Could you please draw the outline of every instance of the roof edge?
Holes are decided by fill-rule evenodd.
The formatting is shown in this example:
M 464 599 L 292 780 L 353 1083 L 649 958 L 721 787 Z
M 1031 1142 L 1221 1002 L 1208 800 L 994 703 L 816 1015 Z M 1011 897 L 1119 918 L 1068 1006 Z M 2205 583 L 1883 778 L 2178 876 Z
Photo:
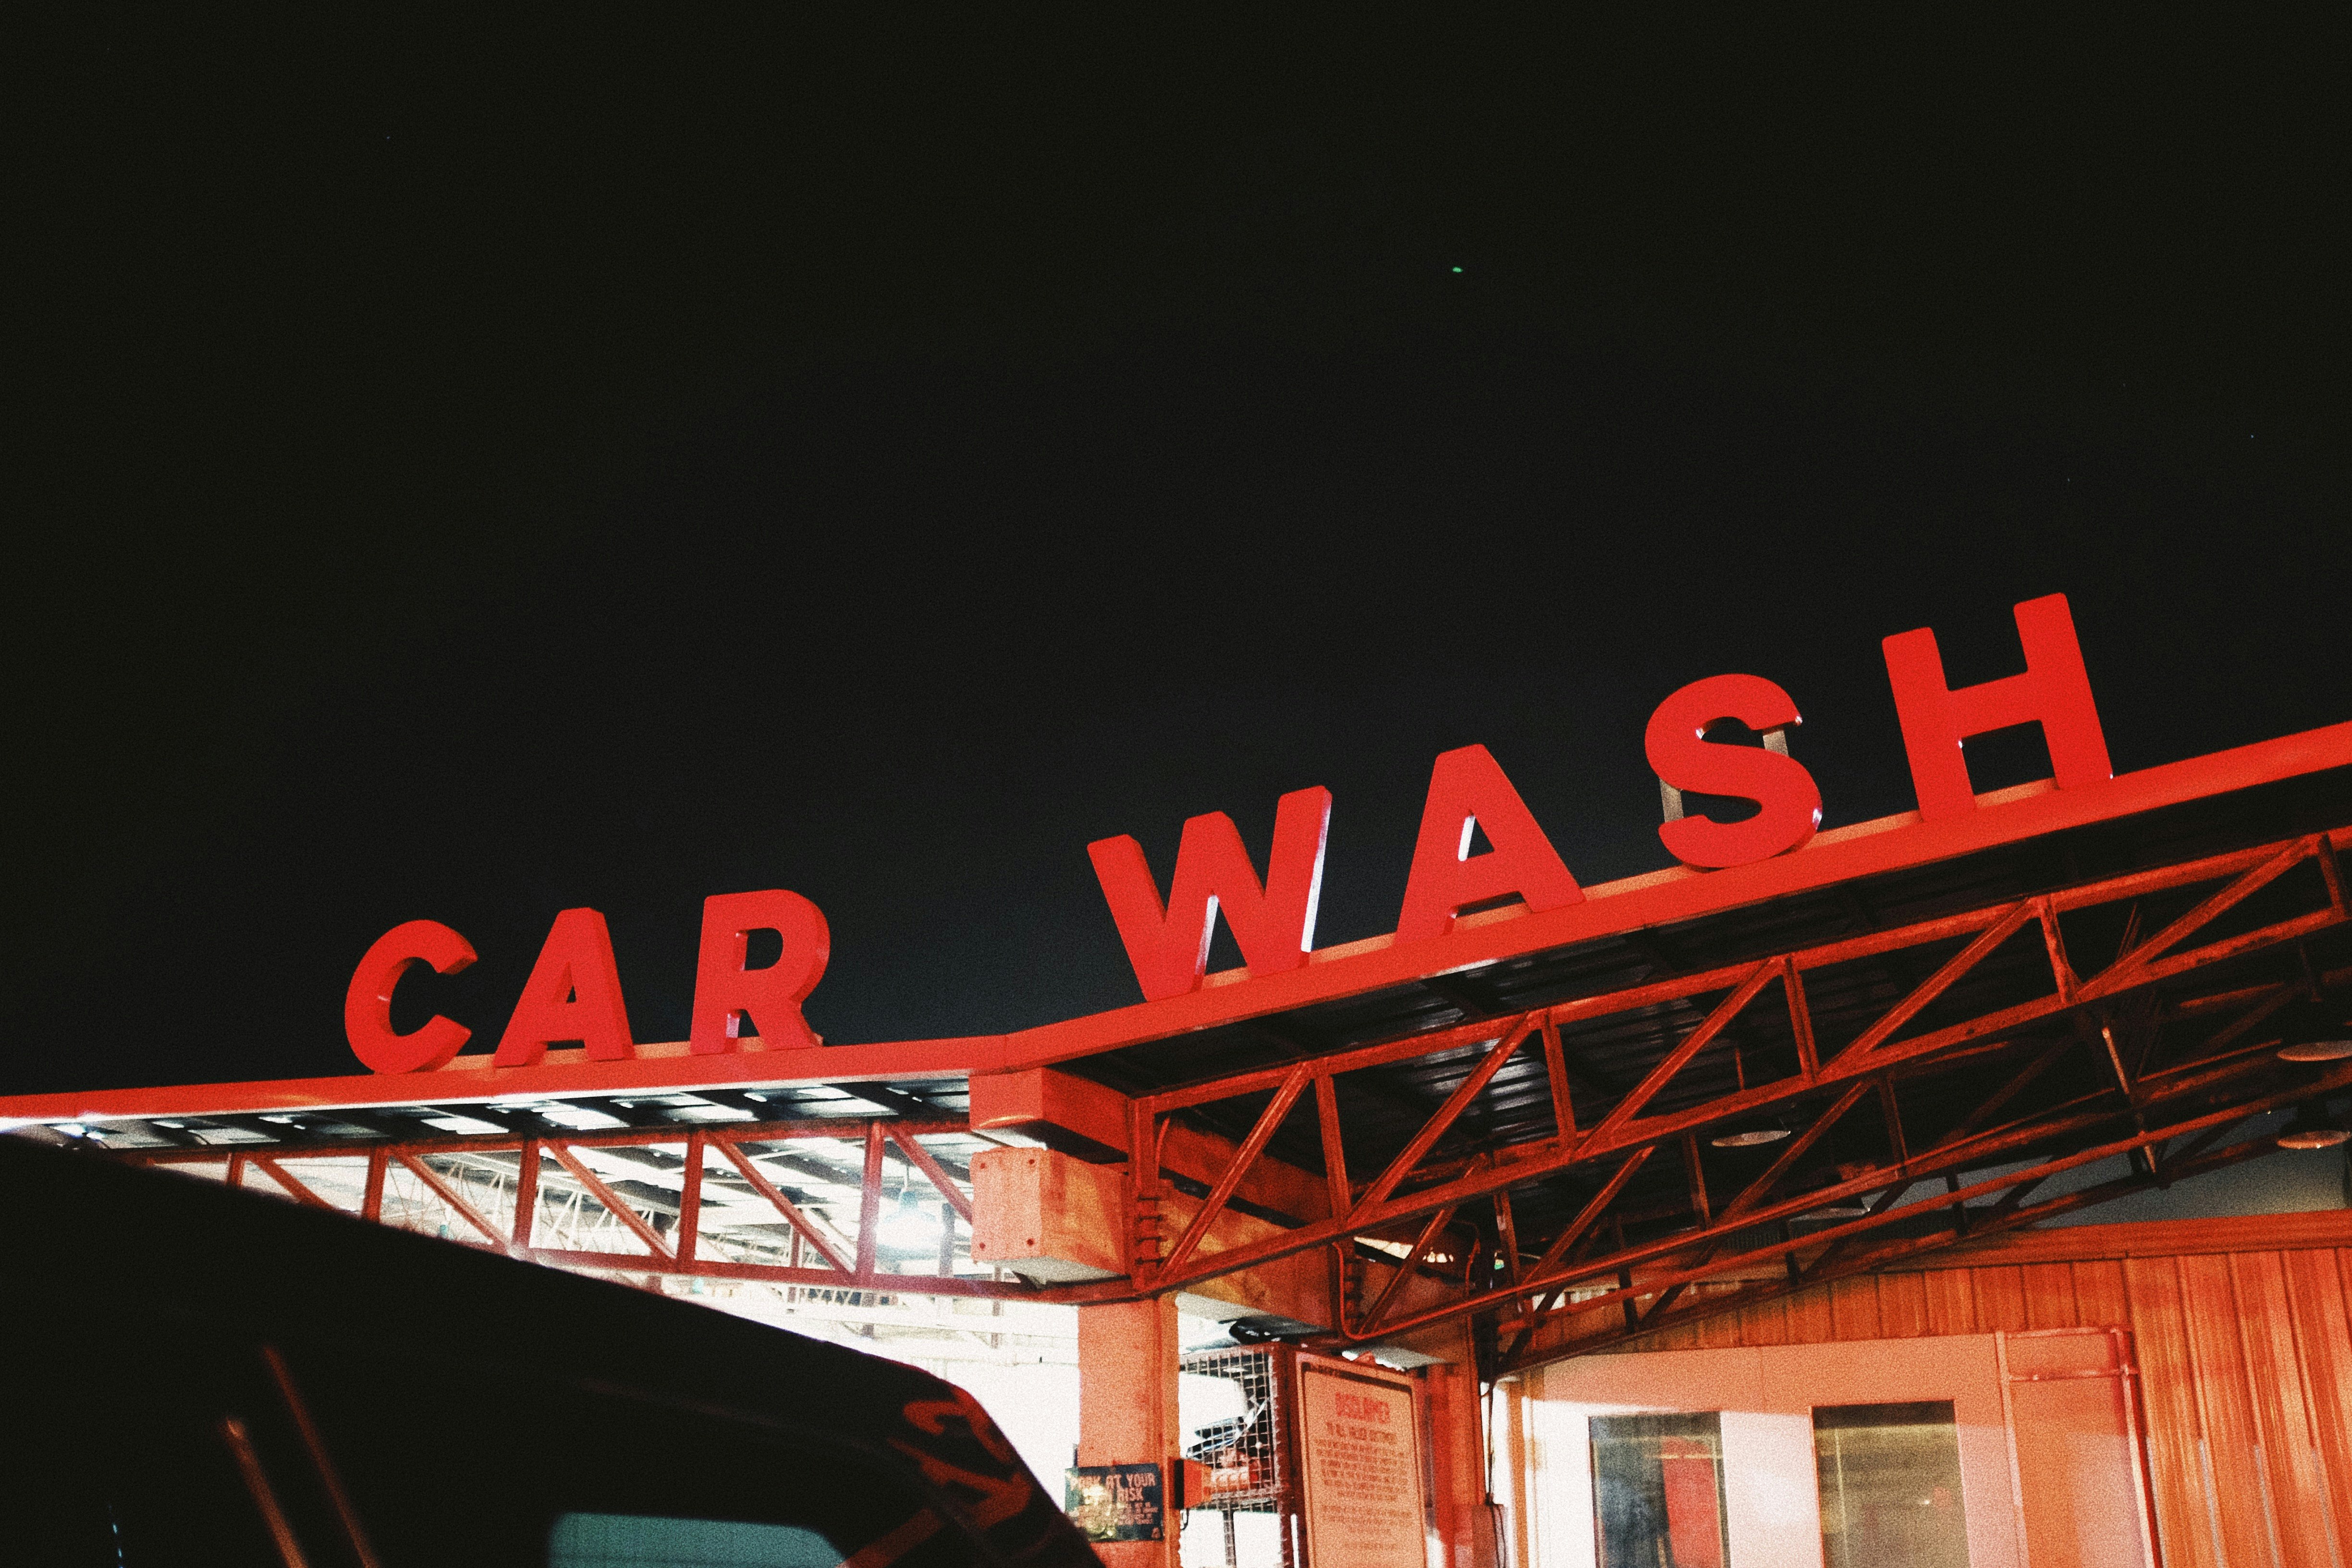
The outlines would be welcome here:
M 1237 970 L 1210 975 L 1196 991 L 1006 1034 L 695 1057 L 680 1043 L 643 1046 L 635 1059 L 590 1062 L 581 1051 L 551 1051 L 541 1066 L 497 1069 L 477 1056 L 438 1071 L 153 1087 L 0 1097 L 0 1122 L 260 1112 L 531 1098 L 829 1082 L 950 1079 L 1048 1066 L 1652 926 L 1669 924 L 1868 876 L 1940 862 L 2007 844 L 2352 764 L 2352 721 L 2140 770 L 2087 787 L 2061 790 L 2046 780 L 1979 796 L 1976 813 L 1931 824 L 1912 811 L 1817 834 L 1804 847 L 1757 864 L 1710 872 L 1678 867 L 1586 888 L 1583 902 L 1538 914 L 1517 907 L 1465 917 L 1446 935 L 1401 943 L 1385 935 L 1318 951 L 1299 969 L 1257 978 Z

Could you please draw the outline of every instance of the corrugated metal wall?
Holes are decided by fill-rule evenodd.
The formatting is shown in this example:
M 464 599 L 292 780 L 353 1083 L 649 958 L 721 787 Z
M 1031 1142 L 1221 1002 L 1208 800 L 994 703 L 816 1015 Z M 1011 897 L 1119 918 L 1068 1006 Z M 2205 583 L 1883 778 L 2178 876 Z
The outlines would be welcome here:
M 2352 1568 L 2352 1215 L 2340 1212 L 2227 1220 L 2078 1227 L 1992 1239 L 1938 1258 L 1949 1267 L 1855 1277 L 1654 1336 L 1626 1349 L 1664 1350 L 1840 1342 L 2035 1329 L 2121 1326 L 2132 1331 L 2144 1401 L 2151 1482 L 2165 1568 Z M 1589 1331 L 1590 1325 L 1569 1321 L 1561 1332 Z

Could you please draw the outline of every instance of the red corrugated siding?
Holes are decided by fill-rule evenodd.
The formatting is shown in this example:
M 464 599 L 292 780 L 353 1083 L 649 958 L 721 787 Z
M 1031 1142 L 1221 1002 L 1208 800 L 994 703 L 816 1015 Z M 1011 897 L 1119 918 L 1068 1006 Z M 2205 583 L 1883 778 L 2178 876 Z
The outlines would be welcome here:
M 2295 1343 L 2320 1460 L 2321 1479 L 2328 1498 L 2337 1561 L 2352 1564 L 2352 1311 L 2347 1309 L 2352 1295 L 2352 1247 L 2335 1252 L 2296 1251 L 2283 1254 Z
M 2093 1226 L 1997 1239 L 1949 1256 L 1953 1267 L 1851 1278 L 1654 1336 L 1626 1349 L 1655 1350 L 1857 1341 L 2011 1330 L 2123 1326 L 2132 1330 L 2144 1405 L 2151 1487 L 2166 1568 L 2318 1568 L 2352 1560 L 2352 1214 L 2336 1214 L 2173 1225 Z M 1598 1315 L 1559 1325 L 1569 1334 L 1591 1331 Z

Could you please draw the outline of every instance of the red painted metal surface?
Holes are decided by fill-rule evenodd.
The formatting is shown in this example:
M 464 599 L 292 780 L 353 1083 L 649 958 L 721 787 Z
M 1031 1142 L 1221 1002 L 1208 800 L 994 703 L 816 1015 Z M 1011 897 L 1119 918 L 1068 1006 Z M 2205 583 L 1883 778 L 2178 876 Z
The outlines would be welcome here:
M 1434 763 L 1394 938 L 1402 945 L 1440 937 L 1451 931 L 1465 907 L 1516 894 L 1537 914 L 1580 904 L 1586 896 L 1493 756 L 1482 744 L 1441 753 Z M 1474 827 L 1485 835 L 1492 847 L 1475 856 L 1470 853 Z
M 653 1126 L 530 1139 L 454 1135 L 409 1141 L 320 1142 L 267 1153 L 204 1147 L 126 1152 L 121 1157 L 144 1164 L 226 1167 L 229 1184 L 252 1186 L 255 1169 L 289 1197 L 319 1207 L 336 1207 L 288 1164 L 366 1159 L 362 1216 L 382 1218 L 386 1172 L 397 1166 L 459 1223 L 451 1238 L 559 1267 L 631 1275 L 726 1279 L 857 1292 L 1041 1299 L 1054 1295 L 1015 1279 L 905 1271 L 882 1266 L 880 1233 L 888 1182 L 885 1154 L 892 1150 L 947 1207 L 969 1225 L 973 1214 L 968 1192 L 921 1140 L 970 1135 L 962 1122 L 839 1119 L 686 1129 Z M 847 1237 L 785 1196 L 769 1160 L 795 1158 L 794 1144 L 854 1142 L 859 1147 L 860 1224 Z M 762 1261 L 704 1229 L 706 1182 L 722 1173 L 766 1204 L 793 1235 L 788 1257 L 806 1263 Z M 593 1250 L 547 1245 L 535 1234 L 549 1191 L 543 1161 L 552 1161 L 556 1177 L 593 1201 L 635 1244 L 630 1250 Z M 622 1192 L 582 1158 L 583 1149 L 677 1149 L 688 1150 L 675 1214 Z M 499 1185 L 495 1205 L 465 1176 L 488 1156 L 516 1156 L 513 1186 Z
M 1978 797 L 1975 810 L 1933 821 L 1911 812 L 1818 834 L 1801 850 L 1711 873 L 1681 867 L 1584 889 L 1584 901 L 1538 913 L 1518 907 L 1461 917 L 1447 934 L 1412 942 L 1388 935 L 1323 950 L 1288 972 L 1251 977 L 1239 970 L 1212 976 L 1200 990 L 1009 1035 L 830 1047 L 820 1053 L 752 1051 L 690 1058 L 685 1043 L 641 1045 L 630 1060 L 592 1060 L 583 1050 L 553 1048 L 531 1069 L 497 1069 L 487 1056 L 461 1057 L 438 1072 L 76 1091 L 0 1098 L 0 1117 L 27 1120 L 186 1114 L 478 1101 L 512 1094 L 585 1094 L 813 1081 L 922 1080 L 1048 1066 L 1610 935 L 1694 919 L 1860 878 L 1927 865 L 2072 828 L 2352 764 L 2352 722 L 2128 773 L 2095 785 L 2060 790 L 2046 782 Z
M 2257 1113 L 2352 1086 L 2352 1067 L 2278 1089 L 2275 1043 L 2242 1049 L 2236 1041 L 2285 998 L 2352 985 L 2352 970 L 2222 993 L 2213 999 L 2237 1017 L 2158 1071 L 2137 1044 L 2127 1067 L 2100 1009 L 2254 952 L 2283 947 L 2351 921 L 2333 836 L 2325 833 L 2199 859 L 1656 983 L 1573 999 L 1508 1020 L 1486 1019 L 1138 1097 L 1131 1122 L 1129 1182 L 1138 1213 L 1167 1194 L 1158 1160 L 1165 1124 L 1191 1110 L 1266 1099 L 1238 1153 L 1169 1254 L 1141 1250 L 1134 1284 L 1160 1291 L 1426 1219 L 1406 1258 L 1418 1261 L 1456 1209 L 1588 1167 L 1612 1168 L 1611 1197 L 1661 1145 L 1679 1144 L 1691 1164 L 1693 1221 L 1664 1236 L 1579 1258 L 1568 1251 L 1608 1215 L 1590 1205 L 1531 1270 L 1407 1318 L 1384 1319 L 1379 1307 L 1342 1332 L 1364 1340 L 1483 1311 L 1528 1316 L 1523 1345 L 1558 1293 L 1603 1279 L 1628 1308 L 1627 1334 L 1657 1326 L 1632 1313 L 1635 1298 L 1670 1291 L 1652 1310 L 1669 1309 L 1684 1286 L 1799 1252 L 1789 1243 L 1725 1251 L 1734 1234 L 1865 1198 L 1863 1215 L 1807 1238 L 1848 1268 L 1869 1266 L 1870 1255 L 1842 1256 L 1864 1233 L 1979 1197 L 1998 1200 L 1977 1228 L 2000 1228 L 2082 1206 L 2080 1194 L 2028 1207 L 2023 1200 L 2051 1176 L 2123 1154 L 2140 1157 L 2137 1174 L 2099 1189 L 2103 1197 L 2267 1151 L 2268 1141 L 2217 1152 L 2190 1144 Z M 1481 1055 L 1382 1172 L 1323 1218 L 1202 1258 L 1196 1248 L 1310 1083 L 1467 1048 Z M 1564 1107 L 1552 1133 L 1461 1160 L 1431 1158 L 1464 1113 L 1515 1056 L 1540 1047 L 1555 1062 L 1549 1029 L 1720 993 L 1706 1016 L 1588 1130 Z M 2012 1049 L 2012 1034 L 2071 1019 L 2074 1041 L 2114 1064 L 2115 1087 L 2000 1125 L 1987 1125 L 2021 1084 L 2008 1076 L 1983 1080 L 1991 1099 L 1934 1144 L 1914 1151 L 1905 1137 L 1896 1084 Z M 1965 944 L 1840 1048 L 1824 1054 L 1811 1024 L 1802 975 L 1861 958 L 1951 944 Z M 1666 1112 L 1643 1114 L 1737 1019 L 1770 994 L 1800 1046 L 1794 1073 Z M 1790 1108 L 1843 1089 L 1788 1152 L 1711 1219 L 1693 1137 L 1771 1108 Z M 2043 995 L 1906 1035 L 1906 1028 L 2027 927 L 2039 927 L 2049 978 Z M 2153 935 L 2140 937 L 2135 915 L 2113 960 L 2092 974 L 2077 973 L 2060 937 L 2061 914 L 2221 884 Z M 1874 1090 L 1885 1116 L 1888 1155 L 1801 1193 L 1775 1192 L 1794 1160 Z M 2312 907 L 2202 942 L 2216 923 L 2299 867 L 2314 867 Z M 1317 1121 L 1326 1170 L 1339 1168 L 1346 1153 L 1335 1116 Z M 2022 1159 L 2026 1168 L 1962 1184 L 1958 1174 Z M 1948 1191 L 1901 1206 L 1923 1181 L 1948 1175 Z
M 361 960 L 348 986 L 344 1014 L 347 1037 L 364 1066 L 378 1074 L 429 1072 L 446 1067 L 471 1037 L 471 1029 L 437 1014 L 417 1030 L 399 1035 L 390 1025 L 390 1005 L 394 990 L 406 972 L 422 963 L 441 975 L 460 972 L 476 962 L 476 952 L 461 934 L 436 921 L 420 920 L 397 925 L 373 943 Z
M 541 1061 L 551 1043 L 579 1042 L 592 1061 L 633 1059 L 635 1052 L 607 924 L 600 911 L 574 908 L 559 913 L 511 1015 L 493 1059 L 501 1068 L 529 1068 Z
M 1922 817 L 1931 821 L 1970 815 L 1977 807 L 1962 749 L 1967 738 L 2024 723 L 2038 723 L 2043 733 L 2058 788 L 2095 787 L 2111 777 L 2110 759 L 2064 595 L 2054 595 L 2017 605 L 2014 614 L 2028 668 L 2023 673 L 1958 690 L 1948 689 L 1935 636 L 1925 628 L 1885 638 L 1883 647 Z
M 802 1005 L 823 976 L 830 957 L 830 928 L 815 904 L 795 892 L 772 889 L 706 899 L 688 1049 L 701 1056 L 730 1054 L 745 1035 L 761 1036 L 771 1048 L 812 1047 L 821 1044 L 803 1017 Z M 781 939 L 781 952 L 772 964 L 747 968 L 748 939 L 753 931 L 773 931 Z
M 1139 843 L 1126 835 L 1090 843 L 1088 852 L 1118 933 L 1147 999 L 1156 999 L 1190 993 L 1201 984 L 1217 917 L 1223 915 L 1252 975 L 1265 975 L 1298 968 L 1311 950 L 1332 801 L 1329 791 L 1316 786 L 1280 796 L 1265 879 L 1262 887 L 1232 819 L 1223 812 L 1202 815 L 1186 821 L 1164 910 Z
M 885 1261 L 890 1164 L 935 1193 L 950 1232 L 975 1205 L 935 1142 L 972 1129 L 897 1087 L 1071 1063 L 1412 984 L 1442 997 L 1473 971 L 1620 938 L 1673 944 L 1664 928 L 2352 763 L 2352 723 L 2112 779 L 2062 600 L 2019 606 L 2028 673 L 1950 693 L 1927 633 L 1889 640 L 1889 662 L 1925 811 L 1815 834 L 1812 781 L 1782 754 L 1704 742 L 1707 722 L 1794 723 L 1788 695 L 1749 677 L 1699 681 L 1662 706 L 1649 752 L 1667 785 L 1759 799 L 1770 832 L 1688 820 L 1664 840 L 1692 866 L 1580 889 L 1490 754 L 1474 746 L 1438 758 L 1397 934 L 1307 954 L 1330 796 L 1318 789 L 1286 795 L 1263 886 L 1226 817 L 1192 820 L 1164 907 L 1131 839 L 1092 847 L 1118 924 L 1152 1001 L 1014 1035 L 813 1049 L 799 1010 L 826 962 L 823 915 L 792 893 L 729 894 L 708 900 L 690 1042 L 633 1044 L 602 917 L 582 909 L 560 916 L 495 1057 L 449 1058 L 466 1030 L 444 1018 L 406 1037 L 391 1033 L 388 996 L 417 962 L 446 973 L 472 957 L 457 933 L 419 921 L 379 943 L 352 982 L 353 1039 L 408 1073 L 13 1098 L 0 1116 L 36 1120 L 228 1116 L 572 1097 L 855 1083 L 898 1117 L 667 1121 L 595 1131 L 326 1137 L 252 1147 L 138 1150 L 146 1162 L 226 1161 L 227 1176 L 331 1207 L 302 1161 L 364 1158 L 358 1211 L 375 1219 L 413 1184 L 460 1239 L 571 1268 L 756 1280 L 815 1289 L 1108 1302 L 1160 1296 L 1328 1248 L 1334 1338 L 1366 1342 L 1482 1320 L 1490 1372 L 1670 1331 L 2266 1152 L 2263 1141 L 2223 1142 L 2250 1113 L 2352 1087 L 2352 1068 L 2289 1069 L 2252 1037 L 2283 1010 L 2352 988 L 2338 933 L 2351 922 L 2335 833 L 2310 833 L 2115 876 L 2002 882 L 2047 889 L 1818 941 L 1748 918 L 1704 963 L 1590 971 L 1436 1028 L 1392 1013 L 1339 1045 L 1278 1043 L 1213 1058 L 1163 1052 L 1107 1064 L 1087 1089 L 1113 1103 L 1087 1159 L 1124 1155 L 1123 1277 L 1061 1287 L 954 1274 L 950 1243 L 933 1272 L 905 1274 Z M 1989 728 L 2032 721 L 2049 736 L 2057 781 L 1972 796 L 1959 742 Z M 825 1140 L 825 1181 L 856 1190 L 856 1225 L 786 1191 L 794 1142 Z M 1772 1120 L 1788 1138 L 1759 1168 L 1710 1163 L 1706 1141 Z M 1241 938 L 1249 971 L 1198 974 L 1217 909 Z M 1642 1041 L 1619 1081 L 1595 1078 L 1586 1047 L 1610 1028 Z M 556 1194 L 612 1221 L 583 1247 L 546 1215 Z M 625 1146 L 676 1186 L 635 1182 L 591 1153 Z M 2121 1158 L 2126 1173 L 2084 1192 L 2046 1192 L 2072 1171 Z M 1214 1132 L 1223 1163 L 1177 1171 L 1167 1150 Z M 1348 1100 L 1387 1104 L 1381 1137 L 1367 1142 L 1348 1126 Z M 779 964 L 746 970 L 748 931 L 782 934 Z M 748 1198 L 775 1218 L 730 1226 Z M 2078 916 L 2113 910 L 2092 944 Z M 1513 908 L 1460 912 L 1507 892 Z M 1837 978 L 1878 963 L 1872 986 Z M 1469 856 L 1474 822 L 1495 847 Z M 1162 1086 L 1123 1098 L 1108 1082 Z
M 1779 686 L 1756 676 L 1732 675 L 1708 678 L 1684 687 L 1659 706 L 1645 727 L 1644 752 L 1652 769 L 1666 787 L 1757 801 L 1759 813 L 1741 821 L 1723 823 L 1702 816 L 1677 816 L 1661 826 L 1660 838 L 1670 853 L 1688 867 L 1718 869 L 1761 861 L 1802 847 L 1818 830 L 1822 813 L 1821 795 L 1808 769 L 1781 751 L 1707 742 L 1704 733 L 1713 724 L 1729 718 L 1761 734 L 1776 733 L 1802 721 L 1794 702 Z
M 1397 1269 L 1360 1311 L 1341 1303 L 1340 1335 L 1367 1342 L 1457 1318 L 1499 1313 L 1508 1331 L 1502 1360 L 1565 1352 L 1544 1336 L 1572 1290 L 1580 1310 L 1618 1304 L 1622 1321 L 1565 1349 L 1589 1349 L 2003 1228 L 2260 1153 L 2261 1142 L 2215 1148 L 2213 1139 L 2253 1112 L 2352 1085 L 2352 1066 L 2280 1088 L 2275 1050 L 2242 1041 L 2286 999 L 2352 986 L 2352 970 L 2194 993 L 2175 1008 L 2210 1031 L 2162 1064 L 2090 1021 L 2148 991 L 2345 924 L 2350 917 L 2330 835 L 2308 835 L 1687 974 L 1146 1095 L 1129 1101 L 1130 1277 L 1062 1288 L 883 1270 L 878 1255 L 887 1156 L 893 1149 L 961 1216 L 972 1213 L 963 1188 L 920 1141 L 971 1132 L 960 1121 L 854 1119 L 628 1128 L 536 1138 L 471 1136 L 307 1142 L 299 1150 L 172 1149 L 131 1155 L 153 1163 L 228 1160 L 232 1181 L 257 1168 L 290 1196 L 319 1202 L 287 1162 L 364 1154 L 371 1165 L 364 1211 L 381 1210 L 385 1167 L 404 1169 L 479 1241 L 562 1266 L 869 1290 L 1104 1301 L 1164 1293 L 1320 1247 L 1359 1256 L 1360 1241 L 1410 1227 L 1406 1260 L 1426 1257 L 1460 1216 L 1487 1204 L 1511 1248 L 1498 1283 L 1471 1278 L 1476 1243 L 1446 1276 L 1463 1283 L 1438 1305 L 1402 1310 L 1411 1268 Z M 1333 1213 L 1214 1253 L 1202 1246 L 1309 1091 Z M 1467 1051 L 1446 1096 L 1368 1181 L 1350 1178 L 1335 1089 L 1350 1075 Z M 1562 1029 L 1691 999 L 1713 999 L 1697 1023 L 1598 1117 L 1577 1118 Z M 1930 948 L 1951 953 L 1839 1047 L 1817 1039 L 1803 977 L 1847 962 Z M 1163 1254 L 1153 1220 L 1176 1194 L 1160 1170 L 1168 1132 L 1187 1112 L 1262 1096 L 1247 1132 Z M 1751 1008 L 1781 1012 L 1798 1046 L 1791 1074 L 1667 1111 L 1652 1110 Z M 761 1162 L 803 1138 L 858 1146 L 859 1224 L 847 1238 L 796 1206 Z M 1463 1117 L 1515 1062 L 1546 1067 L 1553 1132 L 1464 1158 L 1441 1152 Z M 1696 1138 L 1774 1106 L 1807 1107 L 1803 1130 L 1738 1191 L 1709 1194 Z M 792 1262 L 729 1257 L 701 1226 L 709 1172 L 730 1169 L 794 1234 Z M 2029 942 L 2048 973 L 2043 995 L 1907 1034 L 1904 1031 L 2012 939 Z M 543 1153 L 638 1243 L 623 1254 L 549 1246 L 532 1235 Z M 2058 937 L 2061 916 L 2169 892 L 2193 903 L 2151 935 L 2132 923 L 2105 967 L 2079 973 Z M 685 1146 L 688 1165 L 670 1226 L 587 1165 L 583 1149 Z M 1937 1138 L 1906 1139 L 1898 1088 L 1959 1064 L 1990 1064 L 1972 1110 Z M 1885 1157 L 1841 1167 L 1834 1184 L 1783 1190 L 1804 1157 L 1867 1104 L 1885 1120 Z M 1522 1253 L 1509 1194 L 1584 1173 L 1592 1193 L 1531 1259 Z M 2063 1047 L 2113 1064 L 2114 1087 L 2000 1120 Z M 520 1156 L 512 1223 L 505 1227 L 452 1178 L 451 1161 L 488 1154 Z M 1658 1235 L 1655 1208 L 1625 1207 L 1634 1177 L 1665 1147 L 1685 1165 L 1679 1222 Z M 2280 907 L 2262 924 L 2212 938 L 2213 924 L 2305 867 L 2311 908 Z M 2141 1159 L 2124 1179 L 2036 1204 L 2026 1201 L 2053 1176 L 2120 1154 Z M 1860 1215 L 1811 1234 L 1757 1241 L 1757 1231 L 1837 1204 L 1859 1205 Z M 1873 1234 L 1944 1210 L 1951 1229 L 1874 1243 Z M 2057 1046 L 2018 1050 L 2012 1034 L 2072 1020 Z M 1725 1279 L 1744 1281 L 1735 1300 L 1691 1289 Z M 1778 1263 L 1786 1278 L 1755 1283 L 1757 1266 Z M 824 1267 L 798 1262 L 803 1245 Z

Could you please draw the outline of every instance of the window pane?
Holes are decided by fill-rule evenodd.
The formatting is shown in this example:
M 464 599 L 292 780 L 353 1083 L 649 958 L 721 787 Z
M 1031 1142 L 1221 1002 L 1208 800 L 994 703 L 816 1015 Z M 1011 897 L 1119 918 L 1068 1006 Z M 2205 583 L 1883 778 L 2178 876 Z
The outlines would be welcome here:
M 1906 1564 L 1924 1568 L 1968 1568 L 1955 1408 L 1950 1402 L 1817 1407 L 1813 1417 L 1826 1568 L 1877 1568 L 1883 1564 Z
M 822 1534 L 802 1527 L 693 1519 L 570 1512 L 560 1517 L 551 1532 L 548 1555 L 549 1568 L 834 1568 L 843 1556 Z
M 1719 1414 L 1700 1413 L 1591 1418 L 1597 1545 L 1601 1568 L 1728 1568 Z
M 384 1563 L 443 1568 L 507 1568 L 542 1562 L 572 1568 L 620 1568 L 635 1563 L 805 1565 L 821 1556 L 827 1568 L 861 1552 L 900 1568 L 943 1568 L 973 1561 L 972 1547 L 895 1473 L 853 1445 L 472 1363 L 427 1366 L 362 1356 L 291 1358 L 320 1431 Z M 515 1423 L 514 1434 L 494 1444 L 496 1484 L 451 1487 L 451 1425 L 491 1412 Z

